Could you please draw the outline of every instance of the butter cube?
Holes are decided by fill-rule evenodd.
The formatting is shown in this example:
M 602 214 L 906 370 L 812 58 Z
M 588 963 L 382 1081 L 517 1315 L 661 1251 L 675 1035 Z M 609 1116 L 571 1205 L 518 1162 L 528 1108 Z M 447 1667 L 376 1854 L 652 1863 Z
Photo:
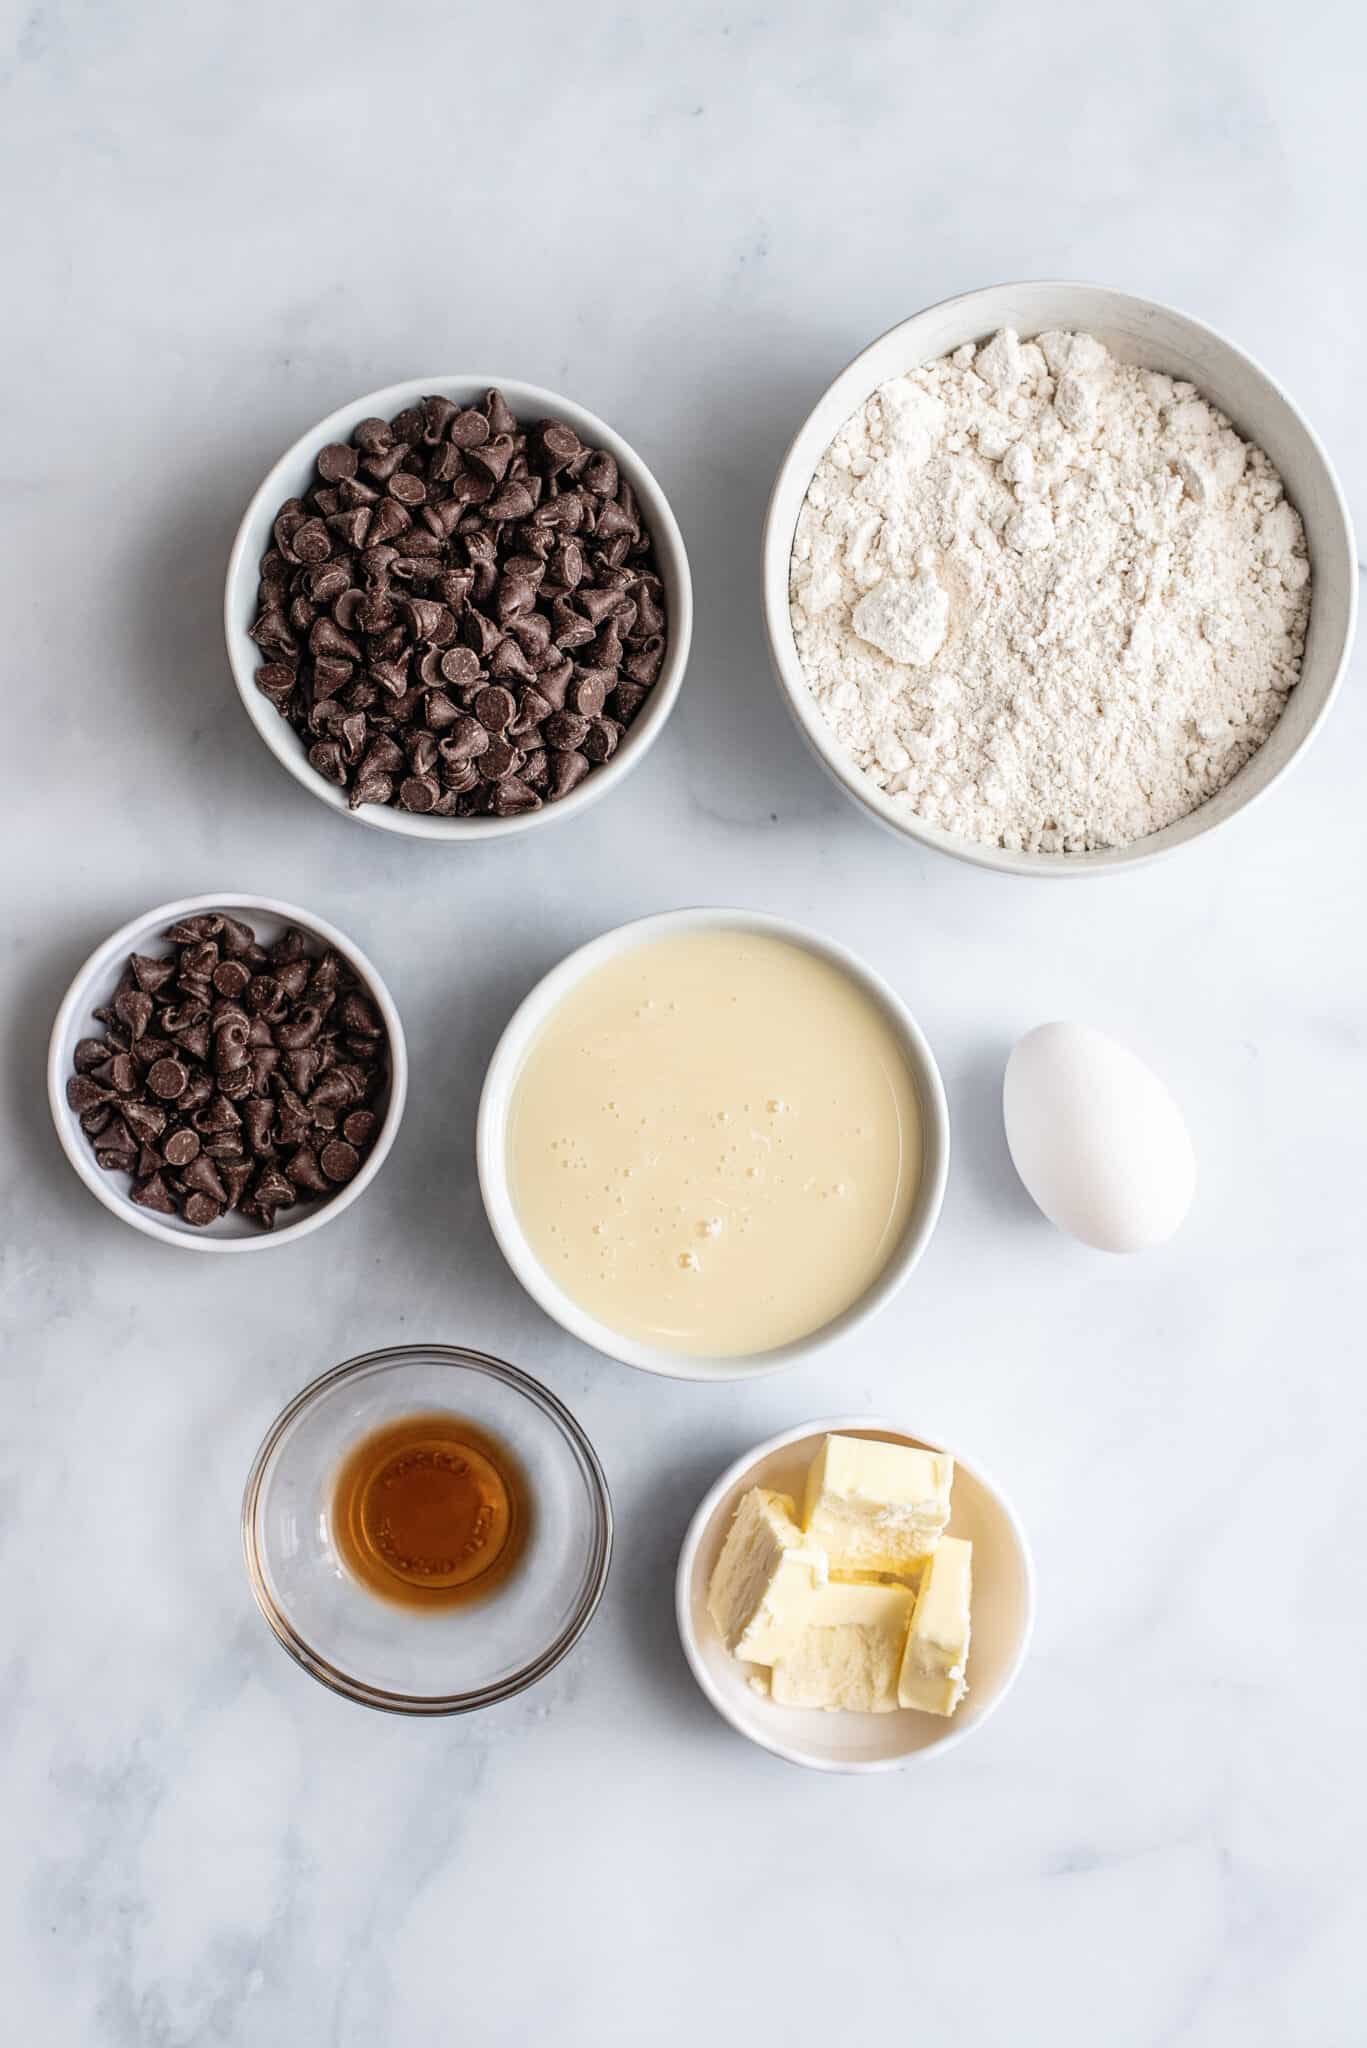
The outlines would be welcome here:
M 770 1695 L 777 1704 L 797 1707 L 880 1713 L 898 1708 L 898 1678 L 916 1597 L 909 1589 L 898 1585 L 832 1584 L 813 1593 L 807 1606 L 808 1620 L 773 1663 Z
M 908 1575 L 918 1571 L 924 1558 L 934 1550 L 949 1519 L 954 1462 L 947 1454 L 877 1440 L 828 1435 L 807 1476 L 802 1525 L 808 1540 L 828 1553 L 832 1571 Z
M 966 1691 L 966 1667 L 970 1642 L 971 1542 L 945 1536 L 926 1566 L 911 1622 L 898 1682 L 899 1705 L 945 1716 L 952 1715 Z
M 710 1580 L 707 1609 L 729 1650 L 741 1660 L 770 1665 L 804 1623 L 807 1602 L 826 1576 L 825 1555 L 807 1544 L 796 1522 L 792 1497 L 762 1488 L 751 1488 L 741 1499 Z

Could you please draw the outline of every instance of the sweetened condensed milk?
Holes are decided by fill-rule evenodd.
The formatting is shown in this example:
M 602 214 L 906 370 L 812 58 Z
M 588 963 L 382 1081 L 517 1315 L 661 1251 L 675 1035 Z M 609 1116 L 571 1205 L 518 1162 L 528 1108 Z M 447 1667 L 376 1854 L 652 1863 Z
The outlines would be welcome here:
M 533 1040 L 515 1084 L 509 1113 L 508 1172 L 513 1203 L 530 1247 L 564 1291 L 593 1316 L 628 1338 L 673 1350 L 716 1357 L 761 1353 L 816 1330 L 851 1305 L 876 1280 L 905 1228 L 921 1172 L 921 1129 L 916 1092 L 900 1040 L 880 1004 L 836 965 L 786 940 L 720 929 L 685 933 L 650 942 L 589 972 L 562 1000 Z

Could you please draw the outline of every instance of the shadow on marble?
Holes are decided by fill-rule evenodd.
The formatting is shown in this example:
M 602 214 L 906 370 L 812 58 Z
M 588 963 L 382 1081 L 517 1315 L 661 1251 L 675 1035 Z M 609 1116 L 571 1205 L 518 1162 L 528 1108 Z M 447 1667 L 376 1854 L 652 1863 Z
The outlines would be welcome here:
M 711 1428 L 704 1433 L 705 1450 L 694 1444 L 671 1455 L 651 1489 L 648 1504 L 636 1495 L 617 1500 L 618 1547 L 613 1569 L 623 1651 L 655 1714 L 664 1714 L 692 1736 L 734 1739 L 698 1689 L 679 1642 L 674 1609 L 675 1570 L 687 1527 L 699 1503 L 719 1474 L 748 1448 L 754 1434 L 739 1426 L 722 1431 Z
M 785 449 L 814 398 L 810 375 L 770 368 L 753 382 L 719 367 L 702 407 L 713 426 L 693 471 L 681 480 L 673 499 L 690 553 L 695 585 L 695 629 L 687 683 L 676 717 L 686 728 L 697 765 L 694 798 L 721 822 L 743 824 L 801 805 L 803 812 L 842 808 L 839 797 L 818 774 L 783 705 L 771 673 L 760 600 L 762 528 L 770 490 Z
M 257 738 L 241 704 L 227 658 L 222 625 L 223 586 L 229 552 L 250 488 L 230 469 L 226 475 L 210 460 L 198 471 L 204 482 L 186 476 L 187 494 L 169 509 L 159 530 L 150 531 L 126 592 L 124 626 L 130 651 L 127 666 L 139 711 L 137 783 L 152 822 L 156 790 L 196 782 L 206 803 L 228 821 L 261 829 L 293 807 L 297 791 Z
M 8 1199 L 17 1205 L 22 1186 L 22 1203 L 31 1220 L 36 1198 L 46 1211 L 45 1228 L 49 1230 L 59 1221 L 78 1226 L 96 1221 L 102 1213 L 68 1165 L 53 1128 L 46 1088 L 48 1045 L 55 1014 L 81 964 L 109 933 L 110 924 L 93 916 L 82 923 L 79 936 L 36 942 L 22 955 L 22 969 L 12 978 L 12 1017 L 0 1072 L 0 1084 L 24 1160 L 22 1180 L 12 1179 Z
M 1007 1146 L 1001 1106 L 1003 1074 L 1012 1043 L 1006 1041 L 981 1046 L 943 1075 L 950 1103 L 951 1129 L 950 1194 L 957 1176 L 971 1184 L 975 1201 L 995 1218 L 1018 1229 L 1022 1224 L 1049 1228 L 1020 1181 Z

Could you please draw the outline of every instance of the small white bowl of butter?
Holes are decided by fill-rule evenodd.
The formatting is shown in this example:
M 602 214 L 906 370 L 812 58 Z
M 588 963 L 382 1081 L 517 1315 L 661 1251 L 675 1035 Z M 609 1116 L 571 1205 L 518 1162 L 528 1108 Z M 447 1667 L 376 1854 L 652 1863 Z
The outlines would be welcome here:
M 683 1542 L 676 1575 L 676 1615 L 684 1653 L 702 1692 L 735 1730 L 786 1761 L 829 1772 L 865 1773 L 895 1769 L 949 1751 L 985 1722 L 1009 1692 L 1028 1650 L 1034 1607 L 1033 1569 L 1026 1537 L 1009 1503 L 980 1468 L 879 1418 L 840 1417 L 798 1425 L 747 1452 L 722 1474 L 699 1506 Z M 885 1551 L 890 1528 L 919 1555 L 911 1567 Z
M 931 1050 L 905 1005 L 865 964 L 828 939 L 765 914 L 733 909 L 688 909 L 651 917 L 607 933 L 570 956 L 535 987 L 508 1024 L 488 1069 L 477 1121 L 477 1166 L 489 1223 L 513 1272 L 543 1309 L 575 1337 L 625 1364 L 676 1377 L 713 1380 L 755 1375 L 809 1356 L 873 1315 L 907 1279 L 933 1233 L 947 1178 L 949 1133 L 945 1095 Z

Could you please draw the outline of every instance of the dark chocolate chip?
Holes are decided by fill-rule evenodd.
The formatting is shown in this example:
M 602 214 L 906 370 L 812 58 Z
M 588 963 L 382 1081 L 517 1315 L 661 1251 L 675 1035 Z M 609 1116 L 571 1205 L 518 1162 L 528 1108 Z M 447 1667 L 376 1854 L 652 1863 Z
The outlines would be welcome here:
M 614 720 L 604 717 L 593 717 L 589 731 L 581 744 L 581 750 L 593 765 L 600 765 L 610 759 L 617 747 L 621 734 L 621 728 Z
M 492 734 L 501 734 L 506 730 L 516 713 L 517 705 L 512 691 L 500 685 L 490 684 L 476 691 L 472 705 L 474 717 Z
M 501 737 L 491 736 L 488 746 L 479 757 L 479 773 L 487 782 L 497 782 L 515 774 L 521 765 L 523 757 L 521 752 Z
M 358 459 L 356 448 L 346 443 L 333 443 L 322 449 L 317 458 L 318 474 L 329 483 L 355 477 Z
M 319 1163 L 328 1180 L 337 1183 L 343 1183 L 351 1179 L 359 1169 L 360 1157 L 356 1148 L 345 1140 L 334 1139 L 325 1146 L 319 1156 Z
M 550 757 L 550 795 L 555 799 L 563 798 L 581 782 L 590 771 L 590 764 L 583 753 L 572 751 L 556 751 Z

